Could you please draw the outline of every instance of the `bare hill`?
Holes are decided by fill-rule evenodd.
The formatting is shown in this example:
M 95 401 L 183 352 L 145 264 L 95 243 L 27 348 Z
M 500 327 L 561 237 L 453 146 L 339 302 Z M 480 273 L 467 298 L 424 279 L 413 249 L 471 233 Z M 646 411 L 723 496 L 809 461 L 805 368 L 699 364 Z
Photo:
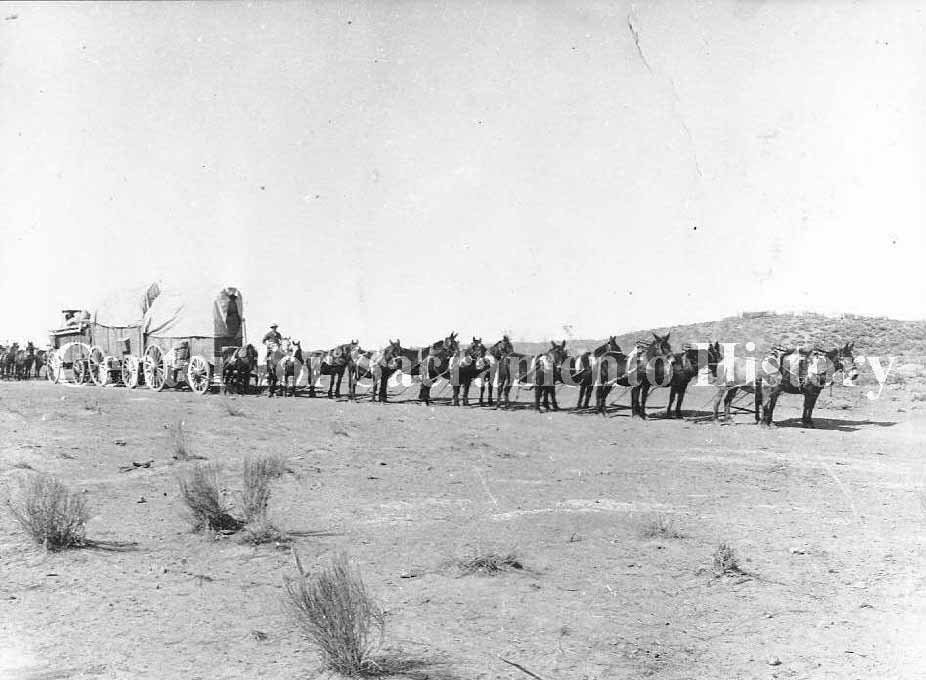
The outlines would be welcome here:
M 926 355 L 926 321 L 907 321 L 852 315 L 833 317 L 813 313 L 796 314 L 752 313 L 701 323 L 639 330 L 618 335 L 617 340 L 622 348 L 629 349 L 636 341 L 651 338 L 651 334 L 670 332 L 673 347 L 678 348 L 684 343 L 713 341 L 742 343 L 754 342 L 759 351 L 778 343 L 787 345 L 808 344 L 830 347 L 847 342 L 855 342 L 856 353 L 876 355 Z M 604 343 L 605 339 L 577 339 L 567 343 L 571 353 L 594 348 Z M 533 353 L 549 348 L 549 342 L 519 342 L 514 344 L 520 352 Z

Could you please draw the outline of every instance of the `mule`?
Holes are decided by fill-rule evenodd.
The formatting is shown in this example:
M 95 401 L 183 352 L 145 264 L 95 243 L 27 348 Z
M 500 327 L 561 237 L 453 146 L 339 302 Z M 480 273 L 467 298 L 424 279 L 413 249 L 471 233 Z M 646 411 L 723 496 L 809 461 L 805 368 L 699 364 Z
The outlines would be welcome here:
M 352 364 L 352 355 L 359 347 L 359 341 L 353 340 L 350 342 L 339 345 L 327 351 L 315 351 L 308 353 L 310 364 L 309 378 L 310 384 L 310 395 L 315 396 L 315 388 L 320 375 L 329 375 L 328 398 L 340 398 L 344 374 L 348 375 L 349 394 L 353 399 L 355 390 L 351 383 L 352 378 L 355 374 Z
M 602 356 L 609 352 L 621 353 L 621 349 L 616 340 L 616 336 L 611 336 L 606 343 L 591 351 L 585 352 L 574 359 L 573 364 L 572 381 L 579 389 L 576 409 L 588 409 L 595 384 L 598 362 Z
M 301 369 L 303 362 L 302 350 L 299 341 L 284 337 L 280 344 L 269 340 L 268 345 L 269 353 L 267 361 L 267 378 L 270 398 L 278 391 L 281 396 L 285 396 L 289 385 L 289 378 L 293 378 L 290 395 L 294 397 L 296 392 L 296 379 Z
M 466 350 L 460 354 L 453 356 L 451 360 L 452 404 L 460 407 L 460 393 L 462 388 L 464 406 L 469 406 L 469 393 L 473 380 L 479 377 L 484 377 L 491 367 L 490 361 L 487 357 L 487 349 L 480 338 L 473 337 L 472 342 Z
M 692 379 L 696 378 L 702 369 L 706 366 L 712 378 L 716 378 L 718 365 L 722 358 L 719 342 L 712 343 L 708 343 L 707 350 L 700 350 L 686 345 L 681 352 L 674 354 L 673 369 L 670 387 L 670 393 L 666 413 L 667 418 L 673 418 L 673 401 L 675 404 L 674 418 L 682 418 L 682 404 L 688 387 Z
M 452 332 L 449 336 L 432 344 L 426 352 L 422 352 L 419 364 L 419 370 L 421 377 L 421 385 L 419 391 L 419 401 L 430 406 L 430 391 L 433 384 L 438 378 L 450 378 L 451 359 L 460 350 L 456 332 Z
M 256 371 L 258 360 L 258 352 L 251 343 L 243 347 L 237 348 L 227 356 L 223 364 L 222 371 L 223 391 L 226 395 L 231 390 L 240 394 L 247 394 L 249 390 L 251 377 Z
M 422 350 L 418 348 L 403 348 L 399 339 L 390 340 L 386 348 L 376 355 L 371 356 L 371 374 L 374 378 L 373 393 L 374 402 L 378 393 L 380 403 L 387 403 L 388 380 L 397 371 L 404 370 L 412 376 L 420 374 L 420 370 Z
M 638 342 L 629 356 L 620 351 L 608 351 L 602 354 L 597 363 L 596 392 L 596 411 L 603 415 L 607 415 L 606 398 L 615 384 L 631 388 L 631 417 L 646 420 L 646 403 L 649 392 L 653 386 L 663 386 L 671 383 L 673 355 L 669 341 L 670 334 L 660 336 L 654 333 L 653 340 L 646 342 Z
M 560 410 L 556 398 L 555 386 L 557 382 L 562 382 L 562 368 L 568 357 L 566 349 L 566 341 L 562 339 L 561 344 L 551 340 L 551 347 L 546 352 L 533 356 L 530 362 L 530 372 L 523 377 L 533 379 L 534 399 L 535 410 L 539 412 L 541 408 L 541 401 L 545 410 Z
M 497 389 L 498 401 L 496 409 L 502 404 L 503 397 L 506 408 L 510 403 L 509 397 L 512 383 L 512 374 L 509 364 L 509 357 L 519 360 L 526 357 L 526 355 L 515 353 L 508 335 L 504 335 L 502 339 L 488 348 L 486 357 L 489 364 L 488 374 L 483 379 L 480 386 L 479 406 L 484 405 L 484 392 L 488 389 L 488 405 L 493 406 L 493 383 Z
M 844 376 L 843 385 L 852 386 L 858 377 L 858 371 L 853 354 L 854 342 L 830 350 L 814 349 L 806 353 L 796 349 L 781 354 L 779 358 L 779 367 L 780 375 L 769 374 L 760 376 L 757 380 L 756 400 L 757 408 L 757 417 L 761 398 L 761 407 L 762 415 L 759 422 L 766 427 L 774 427 L 773 416 L 778 397 L 783 393 L 803 395 L 802 425 L 808 428 L 814 428 L 812 412 L 819 395 L 826 386 L 833 384 L 836 374 L 842 372 Z

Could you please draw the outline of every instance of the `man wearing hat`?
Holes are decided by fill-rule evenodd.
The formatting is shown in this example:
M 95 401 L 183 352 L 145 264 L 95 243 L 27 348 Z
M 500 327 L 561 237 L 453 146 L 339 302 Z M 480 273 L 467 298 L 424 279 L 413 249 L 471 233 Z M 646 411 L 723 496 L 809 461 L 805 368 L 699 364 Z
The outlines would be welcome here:
M 262 343 L 267 347 L 266 358 L 269 359 L 271 350 L 270 349 L 269 343 L 273 342 L 278 346 L 280 346 L 282 342 L 282 335 L 277 330 L 278 326 L 277 322 L 270 325 L 271 330 L 267 332 L 263 338 Z

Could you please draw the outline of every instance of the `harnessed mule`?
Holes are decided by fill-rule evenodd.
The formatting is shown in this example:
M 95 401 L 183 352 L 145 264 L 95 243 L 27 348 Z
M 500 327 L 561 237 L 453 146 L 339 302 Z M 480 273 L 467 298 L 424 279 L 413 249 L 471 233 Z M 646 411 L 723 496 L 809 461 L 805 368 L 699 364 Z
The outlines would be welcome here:
M 669 341 L 670 334 L 660 336 L 653 333 L 654 339 L 649 342 L 638 342 L 629 356 L 621 352 L 608 351 L 601 356 L 597 366 L 597 375 L 596 412 L 606 415 L 606 398 L 615 384 L 631 388 L 631 417 L 646 419 L 646 402 L 649 391 L 654 385 L 661 386 L 670 383 L 672 372 L 672 353 Z M 653 381 L 649 376 L 651 371 L 653 375 Z
M 251 343 L 243 347 L 237 348 L 227 356 L 223 364 L 222 374 L 223 386 L 223 391 L 226 395 L 230 389 L 240 394 L 247 394 L 250 386 L 251 375 L 255 372 L 258 361 L 258 352 Z
M 779 355 L 779 377 L 771 374 L 757 378 L 756 402 L 758 411 L 761 396 L 762 417 L 760 423 L 768 427 L 773 427 L 773 415 L 777 400 L 781 393 L 800 394 L 804 396 L 801 422 L 806 427 L 813 429 L 812 412 L 819 395 L 826 386 L 833 384 L 836 373 L 842 372 L 845 376 L 843 382 L 844 386 L 852 386 L 859 375 L 853 353 L 854 343 L 847 343 L 842 347 L 826 351 L 816 348 L 806 353 L 796 350 L 788 351 Z
M 314 397 L 316 383 L 321 375 L 329 375 L 328 398 L 341 398 L 341 387 L 345 371 L 348 375 L 349 396 L 352 400 L 355 396 L 355 384 L 352 382 L 356 373 L 353 366 L 353 355 L 359 348 L 359 341 L 354 340 L 350 342 L 339 345 L 326 352 L 309 352 L 311 369 L 309 373 L 310 393 Z
M 436 379 L 449 376 L 451 365 L 451 358 L 460 350 L 455 331 L 451 333 L 448 337 L 432 344 L 426 354 L 422 353 L 419 369 L 421 377 L 421 386 L 419 392 L 419 400 L 426 405 L 430 405 L 430 389 Z
M 610 351 L 620 353 L 621 349 L 616 340 L 616 336 L 611 336 L 607 342 L 590 352 L 585 352 L 574 359 L 573 364 L 575 368 L 572 377 L 573 382 L 579 387 L 579 391 L 576 409 L 588 409 L 597 371 L 597 364 L 601 357 Z
M 666 417 L 673 418 L 672 407 L 675 401 L 675 418 L 682 418 L 682 405 L 686 391 L 692 379 L 696 378 L 703 367 L 707 367 L 712 377 L 716 378 L 718 365 L 722 358 L 719 342 L 712 344 L 708 343 L 707 350 L 700 350 L 686 345 L 681 352 L 674 354 L 673 367 L 669 398 L 667 406 Z
M 276 391 L 280 391 L 281 396 L 286 396 L 286 389 L 289 383 L 289 378 L 292 377 L 292 385 L 290 396 L 295 396 L 296 388 L 296 379 L 303 363 L 303 357 L 300 342 L 285 337 L 279 345 L 272 341 L 268 343 L 269 354 L 267 362 L 267 374 L 269 390 L 269 396 L 273 397 Z
M 472 342 L 462 355 L 458 354 L 451 357 L 451 363 L 450 370 L 453 393 L 452 402 L 455 407 L 460 405 L 460 392 L 462 387 L 464 406 L 469 406 L 469 392 L 474 379 L 487 373 L 492 365 L 487 357 L 487 350 L 481 339 L 473 337 Z

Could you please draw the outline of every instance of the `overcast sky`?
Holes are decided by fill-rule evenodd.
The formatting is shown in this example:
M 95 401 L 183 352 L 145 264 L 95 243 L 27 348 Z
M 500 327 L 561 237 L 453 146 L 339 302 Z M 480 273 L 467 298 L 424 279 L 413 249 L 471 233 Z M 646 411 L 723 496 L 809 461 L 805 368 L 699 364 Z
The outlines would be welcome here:
M 260 3 L 3 4 L 0 27 L 0 338 L 41 338 L 65 306 L 90 308 L 115 291 L 159 278 L 171 285 L 205 281 L 241 287 L 252 341 L 274 320 L 313 349 L 358 337 L 368 347 L 398 336 L 407 344 L 430 342 L 453 330 L 494 340 L 505 330 L 527 340 L 563 336 L 565 324 L 579 337 L 598 337 L 630 329 L 712 319 L 749 309 L 805 309 L 923 318 L 926 161 L 926 18 L 915 2 L 558 3 L 554 2 Z

